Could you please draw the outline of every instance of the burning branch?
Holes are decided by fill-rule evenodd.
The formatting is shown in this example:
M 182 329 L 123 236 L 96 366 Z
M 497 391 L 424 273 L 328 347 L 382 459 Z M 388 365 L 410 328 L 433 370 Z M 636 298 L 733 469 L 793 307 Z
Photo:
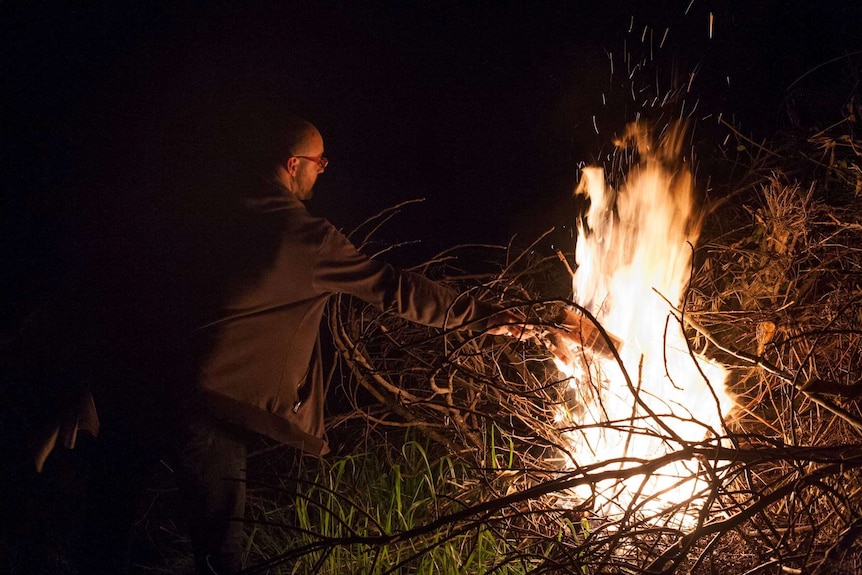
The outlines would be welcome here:
M 481 569 L 500 572 L 595 575 L 758 571 L 773 565 L 823 575 L 862 564 L 859 544 L 862 484 L 857 389 L 862 376 L 862 303 L 858 273 L 862 268 L 862 215 L 828 207 L 814 200 L 811 191 L 773 178 L 738 195 L 759 194 L 720 221 L 735 223 L 730 232 L 708 229 L 709 242 L 692 253 L 699 218 L 678 195 L 686 179 L 678 174 L 666 181 L 675 189 L 670 214 L 687 225 L 676 238 L 651 254 L 643 242 L 666 222 L 614 248 L 598 221 L 626 230 L 643 221 L 629 202 L 609 218 L 595 211 L 580 237 L 573 299 L 542 293 L 561 268 L 557 254 L 537 258 L 536 245 L 513 255 L 511 246 L 490 251 L 507 254 L 498 274 L 471 277 L 456 270 L 458 249 L 448 251 L 424 269 L 476 295 L 518 310 L 538 329 L 566 327 L 588 345 L 571 348 L 549 336 L 545 342 L 569 352 L 552 355 L 538 338 L 517 341 L 483 334 L 441 333 L 399 320 L 347 299 L 334 300 L 330 325 L 340 361 L 346 366 L 357 412 L 339 419 L 356 441 L 355 420 L 367 418 L 364 443 L 390 449 L 381 435 L 411 429 L 408 445 L 423 444 L 419 459 L 386 451 L 384 467 L 406 466 L 389 491 L 402 490 L 413 478 L 433 492 L 409 513 L 426 513 L 418 524 L 383 526 L 372 509 L 358 462 L 353 457 L 315 464 L 307 484 L 286 477 L 274 486 L 317 502 L 305 527 L 287 531 L 290 545 L 249 573 L 301 561 L 312 572 L 331 561 L 357 569 L 357 556 L 370 557 L 361 569 L 371 573 L 395 573 L 432 562 L 443 545 L 458 546 L 459 569 L 468 573 L 481 545 L 494 546 Z M 682 279 L 639 265 L 633 254 L 654 255 L 683 274 Z M 610 273 L 623 270 L 625 281 L 603 271 L 593 283 L 579 275 L 611 261 Z M 649 277 L 632 297 L 615 290 L 633 285 L 632 269 Z M 722 395 L 724 376 L 737 406 L 731 413 Z M 652 331 L 625 327 L 622 317 L 646 321 Z M 384 406 L 388 416 L 375 416 L 368 398 Z M 616 197 L 633 202 L 631 188 Z M 584 236 L 594 240 L 589 256 Z M 560 357 L 571 371 L 559 371 Z M 349 464 L 353 472 L 335 471 Z

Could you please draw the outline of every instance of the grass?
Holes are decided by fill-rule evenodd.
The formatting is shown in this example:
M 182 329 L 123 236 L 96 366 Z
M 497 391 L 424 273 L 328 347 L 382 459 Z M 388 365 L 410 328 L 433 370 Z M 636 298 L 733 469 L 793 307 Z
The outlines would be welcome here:
M 340 457 L 333 460 L 318 460 L 308 479 L 274 476 L 250 480 L 252 487 L 266 485 L 265 491 L 292 495 L 293 502 L 274 508 L 266 498 L 252 505 L 248 545 L 249 557 L 267 557 L 273 573 L 359 574 L 378 575 L 389 573 L 437 574 L 441 573 L 500 574 L 527 573 L 533 560 L 505 561 L 501 558 L 511 557 L 517 546 L 491 522 L 442 525 L 435 529 L 425 529 L 440 518 L 462 510 L 474 502 L 470 496 L 476 493 L 477 470 L 466 465 L 463 459 L 432 453 L 433 449 L 426 441 L 408 436 L 399 450 L 389 442 L 379 442 L 364 453 Z M 511 460 L 512 454 L 498 453 L 501 458 Z

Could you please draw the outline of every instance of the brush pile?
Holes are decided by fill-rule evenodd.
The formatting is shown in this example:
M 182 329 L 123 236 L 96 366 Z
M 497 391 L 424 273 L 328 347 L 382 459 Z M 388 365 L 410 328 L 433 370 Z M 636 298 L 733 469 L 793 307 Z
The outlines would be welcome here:
M 508 340 L 479 333 L 430 331 L 343 299 L 333 302 L 329 321 L 337 356 L 331 382 L 352 395 L 354 409 L 333 419 L 333 433 L 354 453 L 327 463 L 314 463 L 278 480 L 277 488 L 297 495 L 302 503 L 281 518 L 286 537 L 256 550 L 264 559 L 259 567 L 327 572 L 604 573 L 856 573 L 862 570 L 862 391 L 862 143 L 859 105 L 852 100 L 842 121 L 803 140 L 780 140 L 771 147 L 750 142 L 732 128 L 734 179 L 709 206 L 681 321 L 693 352 L 718 361 L 731 369 L 729 388 L 738 401 L 720 439 L 678 445 L 665 459 L 696 457 L 707 487 L 661 512 L 645 512 L 646 493 L 615 519 L 596 516 L 590 497 L 573 497 L 572 489 L 649 473 L 659 462 L 647 460 L 613 473 L 601 465 L 565 467 L 569 446 L 555 415 L 561 405 L 578 416 L 571 392 L 540 342 Z M 566 304 L 567 270 L 554 253 L 539 258 L 541 240 L 526 249 L 492 248 L 482 257 L 502 263 L 498 272 L 469 277 L 456 268 L 458 249 L 440 256 L 420 270 L 477 297 L 517 309 L 539 325 Z M 383 519 L 378 491 L 399 496 L 383 504 L 392 515 Z M 686 509 L 696 518 L 683 526 L 673 518 Z M 378 475 L 390 472 L 383 488 Z

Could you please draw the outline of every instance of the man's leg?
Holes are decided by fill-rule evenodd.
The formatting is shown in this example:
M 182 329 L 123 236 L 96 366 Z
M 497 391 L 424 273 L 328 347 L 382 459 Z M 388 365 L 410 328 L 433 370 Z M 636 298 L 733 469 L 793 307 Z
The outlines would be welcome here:
M 247 450 L 245 438 L 236 430 L 211 418 L 202 416 L 192 418 L 185 424 L 173 458 L 180 498 L 186 515 L 198 573 L 205 574 L 229 575 L 242 570 L 243 522 L 246 493 L 245 474 Z

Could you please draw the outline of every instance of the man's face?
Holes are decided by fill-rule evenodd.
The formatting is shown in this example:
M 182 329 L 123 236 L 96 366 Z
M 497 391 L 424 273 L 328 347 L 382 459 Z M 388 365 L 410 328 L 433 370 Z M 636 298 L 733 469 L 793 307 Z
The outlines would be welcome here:
M 292 191 L 297 198 L 303 201 L 310 199 L 313 195 L 313 188 L 316 182 L 318 175 L 324 171 L 320 160 L 323 156 L 324 151 L 323 140 L 319 133 L 315 132 L 301 148 L 301 154 L 297 154 L 293 157 L 297 162 Z

